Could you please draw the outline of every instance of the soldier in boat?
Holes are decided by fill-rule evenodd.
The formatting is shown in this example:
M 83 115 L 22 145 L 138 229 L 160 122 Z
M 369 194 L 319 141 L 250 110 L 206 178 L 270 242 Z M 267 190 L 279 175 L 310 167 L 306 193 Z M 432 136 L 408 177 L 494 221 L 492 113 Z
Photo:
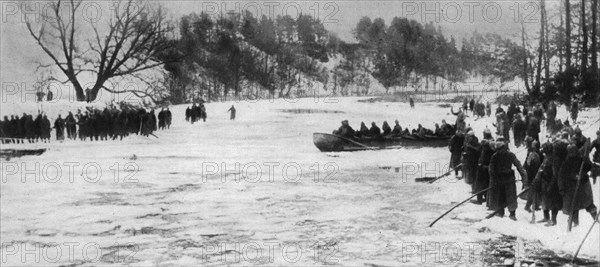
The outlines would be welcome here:
M 397 120 L 395 120 L 395 125 L 391 133 L 393 137 L 394 136 L 398 136 L 402 134 L 402 128 L 399 124 L 399 121 Z
M 351 126 L 349 125 L 348 120 L 344 120 L 340 123 L 342 124 L 338 130 L 334 130 L 333 133 L 334 134 L 340 135 L 349 138 L 353 138 L 355 134 L 355 132 Z
M 382 125 L 383 135 L 383 136 L 387 136 L 390 135 L 390 134 L 392 130 L 387 121 L 384 121 Z
M 370 136 L 369 130 L 366 126 L 364 122 L 361 122 L 360 130 L 358 131 L 357 135 L 359 138 L 366 137 Z
M 375 137 L 380 137 L 381 135 L 381 129 L 377 126 L 375 122 L 372 122 L 371 127 L 369 130 L 370 136 Z

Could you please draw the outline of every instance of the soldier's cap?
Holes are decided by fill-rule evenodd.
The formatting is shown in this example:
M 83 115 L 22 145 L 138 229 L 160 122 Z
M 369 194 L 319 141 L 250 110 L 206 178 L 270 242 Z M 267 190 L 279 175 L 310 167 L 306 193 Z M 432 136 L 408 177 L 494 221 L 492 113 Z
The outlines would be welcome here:
M 498 149 L 499 149 L 505 146 L 506 145 L 503 141 L 499 141 L 495 143 L 495 148 Z
M 574 130 L 574 133 L 581 134 L 582 133 L 581 129 L 577 126 Z
M 470 129 L 467 133 L 467 135 L 472 136 L 474 135 L 474 132 L 471 130 Z
M 548 154 L 552 153 L 553 147 L 552 143 L 548 142 L 547 142 L 542 145 L 542 152 Z
M 489 128 L 485 128 L 487 129 L 484 129 L 483 133 L 490 133 L 491 135 L 491 130 Z

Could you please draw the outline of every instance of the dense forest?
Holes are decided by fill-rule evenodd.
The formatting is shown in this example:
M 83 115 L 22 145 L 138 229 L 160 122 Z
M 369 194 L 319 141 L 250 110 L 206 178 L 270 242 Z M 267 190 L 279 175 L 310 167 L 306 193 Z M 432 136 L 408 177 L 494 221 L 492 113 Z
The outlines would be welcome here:
M 305 88 L 313 88 L 318 85 L 335 95 L 368 95 L 372 81 L 378 82 L 390 93 L 411 88 L 415 90 L 453 90 L 456 83 L 465 81 L 469 77 L 482 77 L 503 83 L 524 77 L 522 59 L 527 53 L 519 44 L 495 34 L 482 34 L 475 32 L 470 39 L 462 39 L 462 48 L 457 47 L 455 38 L 444 36 L 441 28 L 429 23 L 424 25 L 416 21 L 395 17 L 388 26 L 380 17 L 373 20 L 365 16 L 358 22 L 354 31 L 356 42 L 345 42 L 326 30 L 322 23 L 307 15 L 299 15 L 297 19 L 287 16 L 270 19 L 266 17 L 256 18 L 250 12 L 212 18 L 205 14 L 191 14 L 182 18 L 179 24 L 180 38 L 174 41 L 176 49 L 165 55 L 168 84 L 171 101 L 177 103 L 201 96 L 210 100 L 225 99 L 229 96 L 255 97 L 282 97 L 311 95 Z

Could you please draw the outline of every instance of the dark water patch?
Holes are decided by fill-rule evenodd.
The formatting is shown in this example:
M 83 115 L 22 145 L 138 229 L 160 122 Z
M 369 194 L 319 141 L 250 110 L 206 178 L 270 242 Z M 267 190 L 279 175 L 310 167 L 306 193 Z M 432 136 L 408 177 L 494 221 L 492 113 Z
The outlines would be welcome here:
M 163 229 L 147 226 L 149 227 L 143 227 L 140 229 L 131 228 L 124 231 L 124 233 L 134 236 L 139 235 L 158 235 L 162 237 L 172 237 L 177 232 L 184 230 L 183 228 Z
M 117 232 L 122 228 L 120 227 L 122 226 L 118 225 L 114 227 L 113 228 L 99 233 L 91 234 L 93 236 L 112 236 L 117 234 Z
M 152 214 L 148 214 L 141 216 L 136 217 L 136 219 L 142 219 L 146 218 L 153 217 L 161 216 L 161 214 L 155 213 L 150 213 Z
M 129 202 L 125 201 L 121 193 L 111 192 L 113 193 L 94 193 L 100 197 L 76 201 L 71 204 L 73 206 L 83 206 L 87 205 L 94 206 L 115 205 L 120 206 L 127 206 L 131 205 Z
M 177 192 L 190 191 L 194 191 L 198 189 L 200 189 L 201 186 L 198 184 L 184 184 L 176 187 L 170 188 L 169 187 L 168 192 Z
M 210 238 L 212 238 L 220 236 L 224 236 L 226 234 L 221 233 L 219 234 L 202 234 L 199 236 Z
M 57 232 L 56 230 L 46 229 L 33 229 L 25 231 L 25 234 L 30 235 L 36 235 L 42 237 L 51 237 L 56 236 Z
M 326 114 L 337 114 L 344 113 L 343 111 L 335 110 L 312 109 L 279 109 L 278 111 L 287 113 L 300 114 L 319 114 L 317 113 Z
M 199 248 L 204 246 L 200 243 L 190 239 L 180 239 L 169 243 L 168 246 L 170 249 L 175 248 L 181 248 L 185 249 L 190 248 Z
M 83 265 L 87 263 L 86 261 L 80 260 L 72 260 L 74 261 L 70 264 L 64 265 L 59 265 L 59 267 L 75 267 Z

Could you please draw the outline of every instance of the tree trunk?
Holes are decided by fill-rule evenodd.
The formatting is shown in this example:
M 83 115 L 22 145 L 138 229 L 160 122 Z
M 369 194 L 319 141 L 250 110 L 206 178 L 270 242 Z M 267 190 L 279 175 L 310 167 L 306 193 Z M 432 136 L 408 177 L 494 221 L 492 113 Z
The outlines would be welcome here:
M 585 11 L 585 0 L 581 0 L 581 27 L 583 42 L 582 40 L 581 62 L 581 72 L 583 76 L 587 73 L 587 69 L 588 47 L 588 35 L 586 22 Z
M 525 50 L 525 54 L 523 58 L 523 78 L 527 92 L 530 94 L 532 93 L 531 90 L 530 83 L 529 85 L 528 70 L 528 53 L 526 49 L 525 48 L 525 31 L 524 24 L 522 24 L 522 45 Z
M 591 49 L 592 53 L 591 58 L 591 66 L 593 75 L 598 79 L 598 46 L 597 48 L 598 34 L 597 32 L 598 28 L 597 20 L 598 12 L 598 0 L 592 0 L 592 18 Z
M 564 58 L 564 54 L 563 47 L 565 38 L 564 35 L 565 32 L 563 26 L 564 28 L 564 20 L 563 16 L 564 12 L 564 2 L 560 1 L 559 12 L 560 23 L 559 30 L 559 37 L 561 41 L 562 42 L 557 45 L 559 56 L 559 67 L 558 71 L 560 74 L 563 70 Z
M 565 43 L 566 45 L 565 50 L 566 68 L 569 68 L 571 65 L 571 20 L 570 5 L 569 0 L 565 0 L 565 21 L 566 25 L 565 34 Z
M 548 23 L 547 14 L 545 6 L 545 2 L 543 7 L 542 5 L 542 10 L 544 19 L 543 23 L 544 27 L 544 32 L 545 38 L 544 43 L 545 47 L 544 60 L 545 77 L 544 82 L 544 87 L 547 88 L 550 82 L 550 62 L 551 54 L 550 56 L 549 36 Z
M 542 12 L 540 12 L 541 16 L 540 27 L 540 34 L 538 52 L 538 58 L 536 71 L 536 75 L 534 88 L 536 91 L 540 90 L 541 76 L 541 72 L 543 61 L 542 63 L 543 57 L 543 51 L 544 51 L 543 47 L 544 43 L 543 41 L 545 37 L 544 30 L 544 14 L 543 10 L 544 4 L 544 0 L 540 0 L 540 4 L 542 8 Z

